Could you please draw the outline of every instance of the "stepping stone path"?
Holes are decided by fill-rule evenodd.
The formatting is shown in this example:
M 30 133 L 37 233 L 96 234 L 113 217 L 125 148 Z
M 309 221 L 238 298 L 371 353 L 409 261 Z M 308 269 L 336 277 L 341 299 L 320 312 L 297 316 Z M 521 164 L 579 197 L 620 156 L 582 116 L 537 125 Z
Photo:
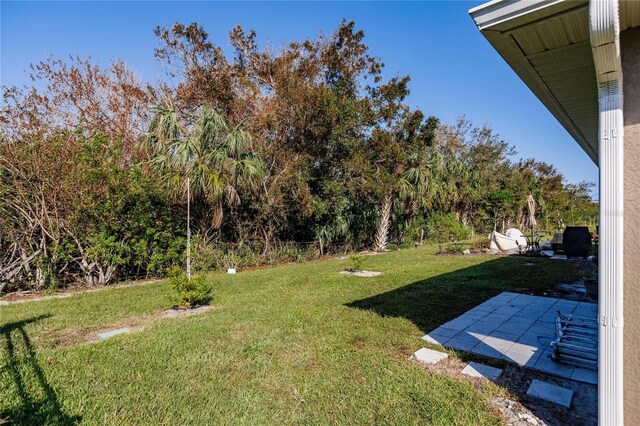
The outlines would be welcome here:
M 424 364 L 428 364 L 432 365 L 437 363 L 444 359 L 448 358 L 448 354 L 426 348 L 422 348 L 417 351 L 413 354 L 413 358 L 417 361 Z
M 550 383 L 534 379 L 531 384 L 527 392 L 528 396 L 536 397 L 562 406 L 568 408 L 570 407 L 573 396 L 573 391 Z
M 474 362 L 470 362 L 461 372 L 472 377 L 482 377 L 494 381 L 496 381 L 503 371 L 502 369 L 497 368 L 479 363 Z
M 99 336 L 100 340 L 104 340 L 117 335 L 126 333 L 130 332 L 130 328 L 120 328 L 122 329 L 117 329 L 108 331 L 106 332 L 98 333 L 98 338 Z

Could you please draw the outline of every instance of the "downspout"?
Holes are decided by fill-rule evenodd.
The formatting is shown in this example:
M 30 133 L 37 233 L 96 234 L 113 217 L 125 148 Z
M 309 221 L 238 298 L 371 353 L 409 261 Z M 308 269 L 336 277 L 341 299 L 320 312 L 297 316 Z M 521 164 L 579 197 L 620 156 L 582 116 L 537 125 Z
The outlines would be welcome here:
M 622 425 L 624 409 L 623 400 L 623 217 L 623 167 L 623 103 L 620 47 L 619 0 L 590 0 L 589 8 L 590 22 L 590 38 L 598 85 L 599 119 L 600 218 L 599 279 L 599 364 L 598 387 L 599 425 Z

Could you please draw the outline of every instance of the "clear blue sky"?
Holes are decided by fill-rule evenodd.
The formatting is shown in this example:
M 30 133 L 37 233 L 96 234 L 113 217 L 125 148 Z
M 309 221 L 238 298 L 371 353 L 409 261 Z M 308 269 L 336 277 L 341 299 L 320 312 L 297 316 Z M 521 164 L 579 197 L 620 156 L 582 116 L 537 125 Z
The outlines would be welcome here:
M 152 52 L 157 43 L 153 30 L 157 25 L 168 26 L 177 21 L 188 23 L 195 21 L 204 26 L 212 41 L 228 49 L 228 31 L 237 24 L 257 31 L 260 45 L 278 46 L 292 39 L 312 38 L 320 32 L 330 33 L 342 19 L 353 20 L 365 33 L 365 39 L 372 53 L 385 61 L 387 74 L 411 75 L 409 103 L 448 122 L 453 122 L 457 116 L 464 114 L 476 124 L 490 123 L 499 134 L 518 149 L 516 159 L 533 157 L 552 163 L 571 181 L 589 180 L 597 183 L 598 173 L 595 165 L 509 68 L 477 30 L 467 11 L 484 1 L 410 2 L 406 3 L 366 2 L 341 3 L 333 2 L 259 2 L 6 2 L 1 3 L 1 53 L 0 80 L 3 85 L 22 85 L 30 82 L 27 71 L 30 63 L 44 59 L 49 55 L 65 58 L 69 55 L 89 56 L 101 64 L 108 64 L 112 58 L 123 59 L 142 79 L 151 80 L 163 76 Z

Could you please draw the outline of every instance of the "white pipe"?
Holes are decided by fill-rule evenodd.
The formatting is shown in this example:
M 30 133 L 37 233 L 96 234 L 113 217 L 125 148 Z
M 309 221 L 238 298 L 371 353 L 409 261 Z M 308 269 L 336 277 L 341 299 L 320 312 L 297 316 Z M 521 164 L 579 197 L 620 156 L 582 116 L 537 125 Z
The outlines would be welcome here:
M 624 257 L 623 249 L 624 159 L 622 74 L 620 61 L 618 0 L 590 0 L 590 37 L 598 85 L 599 115 L 600 214 L 599 291 L 599 363 L 598 391 L 599 425 L 622 425 L 624 421 L 623 376 L 623 298 L 624 294 L 623 281 Z

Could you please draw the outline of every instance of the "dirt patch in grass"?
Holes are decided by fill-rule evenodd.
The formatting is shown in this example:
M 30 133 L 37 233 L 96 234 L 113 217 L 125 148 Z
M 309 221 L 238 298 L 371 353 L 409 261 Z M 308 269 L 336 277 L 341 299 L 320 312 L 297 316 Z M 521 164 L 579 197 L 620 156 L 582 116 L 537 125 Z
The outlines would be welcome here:
M 207 305 L 205 306 L 200 306 L 190 309 L 169 309 L 156 314 L 157 317 L 162 318 L 172 318 L 190 316 L 200 314 L 216 309 L 216 306 L 212 305 Z
M 314 361 L 310 361 L 305 367 L 305 371 L 316 371 L 321 369 L 320 365 Z
M 17 303 L 21 303 L 53 299 L 66 298 L 78 293 L 83 293 L 94 292 L 111 289 L 132 287 L 156 283 L 160 281 L 159 279 L 154 279 L 152 280 L 142 280 L 125 283 L 115 284 L 96 287 L 88 287 L 79 285 L 69 287 L 61 291 L 51 293 L 45 290 L 40 291 L 36 290 L 33 290 L 14 292 L 6 294 L 0 301 L 0 305 L 7 305 Z
M 355 336 L 349 340 L 349 344 L 353 347 L 357 349 L 363 349 L 365 346 L 367 342 L 365 338 L 359 336 Z
M 141 331 L 150 326 L 160 319 L 166 319 L 187 317 L 202 314 L 220 308 L 212 304 L 190 309 L 169 309 L 162 311 L 157 311 L 144 315 L 130 318 L 126 320 L 111 324 L 107 327 L 103 327 L 97 330 L 86 331 L 82 331 L 75 329 L 67 329 L 60 333 L 52 343 L 54 347 L 67 347 L 74 346 L 78 344 L 103 341 L 99 338 L 99 334 L 128 327 L 130 333 Z
M 346 271 L 340 271 L 341 274 L 350 275 L 361 277 L 373 277 L 377 276 L 382 275 L 382 272 L 376 271 L 364 271 L 366 270 L 358 271 L 348 271 L 344 270 Z

